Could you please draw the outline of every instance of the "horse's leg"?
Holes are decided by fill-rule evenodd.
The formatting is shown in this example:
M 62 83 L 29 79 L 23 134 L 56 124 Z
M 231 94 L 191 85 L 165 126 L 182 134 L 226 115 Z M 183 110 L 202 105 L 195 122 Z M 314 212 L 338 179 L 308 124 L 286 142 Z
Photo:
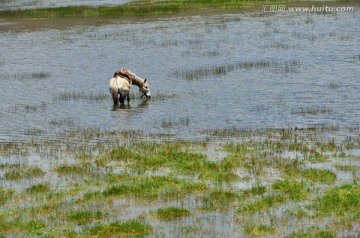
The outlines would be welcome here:
M 111 89 L 112 91 L 112 96 L 114 104 L 114 105 L 118 105 L 119 100 L 118 95 L 118 90 L 113 88 Z
M 128 105 L 130 103 L 130 99 L 129 92 L 127 92 L 127 99 Z
M 124 104 L 124 101 L 126 97 L 126 96 L 125 94 L 125 98 L 121 93 L 119 99 L 121 104 Z

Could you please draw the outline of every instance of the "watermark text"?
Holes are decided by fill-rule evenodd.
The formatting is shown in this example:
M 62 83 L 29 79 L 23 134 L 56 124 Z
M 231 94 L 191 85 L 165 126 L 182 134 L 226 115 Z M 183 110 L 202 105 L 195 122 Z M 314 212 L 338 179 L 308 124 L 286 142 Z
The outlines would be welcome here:
M 314 6 L 314 5 L 307 7 L 294 7 L 283 5 L 263 5 L 262 8 L 262 12 L 275 13 L 280 12 L 284 12 L 305 13 L 310 13 L 312 12 L 317 13 L 321 13 L 326 12 L 324 13 L 343 12 L 352 12 L 354 11 L 354 7 L 350 6 L 324 6 L 326 5 L 320 6 Z

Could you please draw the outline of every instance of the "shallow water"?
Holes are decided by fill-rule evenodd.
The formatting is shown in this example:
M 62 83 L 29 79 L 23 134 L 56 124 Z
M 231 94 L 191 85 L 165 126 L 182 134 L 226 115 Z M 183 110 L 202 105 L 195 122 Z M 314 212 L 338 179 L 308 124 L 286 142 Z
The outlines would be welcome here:
M 360 40 L 359 9 L 355 7 L 355 12 L 320 14 L 269 13 L 253 12 L 204 16 L 191 16 L 159 19 L 155 21 L 139 21 L 116 22 L 112 24 L 87 26 L 77 25 L 68 28 L 2 32 L 0 38 L 1 49 L 0 60 L 0 121 L 0 141 L 23 140 L 32 131 L 45 131 L 49 133 L 89 128 L 104 131 L 142 130 L 146 133 L 169 133 L 192 138 L 204 129 L 243 128 L 262 128 L 307 127 L 336 125 L 345 127 L 359 125 L 360 112 L 359 108 Z M 147 102 L 135 99 L 130 102 L 131 108 L 113 108 L 108 88 L 109 78 L 121 67 L 128 68 L 140 76 L 149 80 L 153 99 Z M 137 89 L 134 85 L 132 92 L 137 96 Z

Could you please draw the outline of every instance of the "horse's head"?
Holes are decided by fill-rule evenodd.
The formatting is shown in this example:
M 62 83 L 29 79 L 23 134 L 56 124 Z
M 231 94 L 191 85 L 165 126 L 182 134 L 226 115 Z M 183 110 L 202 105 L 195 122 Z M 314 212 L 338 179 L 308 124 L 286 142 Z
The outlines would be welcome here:
M 138 90 L 142 93 L 142 97 L 145 96 L 147 98 L 151 98 L 151 93 L 149 88 L 149 84 L 147 79 L 145 79 L 142 86 L 138 88 L 140 89 Z

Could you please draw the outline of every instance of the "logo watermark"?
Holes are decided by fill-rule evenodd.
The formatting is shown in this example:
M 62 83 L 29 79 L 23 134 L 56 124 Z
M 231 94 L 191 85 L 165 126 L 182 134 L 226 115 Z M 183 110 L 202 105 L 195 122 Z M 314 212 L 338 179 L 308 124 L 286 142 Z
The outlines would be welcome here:
M 293 7 L 285 5 L 263 5 L 262 8 L 262 12 L 273 13 L 285 12 L 304 13 L 324 13 L 345 12 L 354 12 L 354 7 L 350 6 L 324 6 L 326 5 L 321 6 L 317 6 L 313 5 L 310 7 Z

